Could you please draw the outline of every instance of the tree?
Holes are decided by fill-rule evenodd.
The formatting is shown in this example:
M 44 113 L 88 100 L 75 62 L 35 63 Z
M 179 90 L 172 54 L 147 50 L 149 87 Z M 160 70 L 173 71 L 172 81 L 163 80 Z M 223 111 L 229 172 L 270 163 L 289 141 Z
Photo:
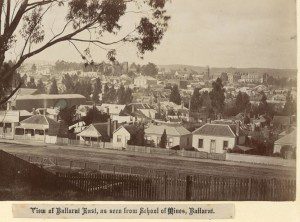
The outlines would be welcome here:
M 132 103 L 133 99 L 132 91 L 128 86 L 125 91 L 126 99 L 126 103 L 124 104 L 127 104 Z
M 45 86 L 42 80 L 40 78 L 37 85 L 37 94 L 42 94 L 46 93 Z
M 192 112 L 196 112 L 200 109 L 202 105 L 202 101 L 201 96 L 199 92 L 199 88 L 195 88 L 193 94 L 191 98 L 190 105 L 190 109 Z
M 30 77 L 30 80 L 27 84 L 27 88 L 37 88 L 35 81 L 33 77 Z
M 85 64 L 92 64 L 92 62 L 90 50 L 80 51 L 78 43 L 89 45 L 93 45 L 103 49 L 103 46 L 113 46 L 118 43 L 134 43 L 141 58 L 146 51 L 152 51 L 159 45 L 168 26 L 168 22 L 170 18 L 165 10 L 166 0 L 147 0 L 143 1 L 133 0 L 126 1 L 122 0 L 95 0 L 91 1 L 71 0 L 24 0 L 20 1 L 0 0 L 0 86 L 5 87 L 4 82 L 11 78 L 17 69 L 22 65 L 24 61 L 50 48 L 59 43 L 67 42 L 80 54 Z M 66 20 L 61 23 L 61 27 L 56 26 L 56 29 L 46 29 L 45 18 L 49 13 L 57 10 L 59 8 L 65 8 L 59 12 L 67 12 L 63 16 Z M 6 56 L 15 50 L 17 53 L 14 64 L 7 71 L 3 71 Z M 129 21 L 139 20 L 135 28 L 124 35 L 123 33 L 131 27 L 130 23 L 127 27 L 118 22 L 125 17 Z M 110 61 L 114 61 L 116 56 L 116 49 L 108 50 L 107 56 Z M 117 40 L 108 42 L 101 40 L 108 35 L 117 35 Z M 10 92 L 0 98 L 0 104 L 5 103 L 13 94 Z M 132 15 L 135 19 L 128 19 L 127 17 Z M 150 13 L 138 13 L 147 11 Z M 15 43 L 18 36 L 18 44 Z M 133 15 L 132 11 L 137 12 Z
M 118 104 L 126 104 L 126 99 L 125 88 L 122 84 L 118 90 L 117 94 Z
M 268 114 L 269 112 L 269 107 L 267 102 L 267 98 L 264 92 L 260 92 L 261 96 L 260 102 L 257 109 L 258 114 L 261 115 Z
M 166 148 L 167 144 L 167 138 L 166 129 L 164 129 L 164 131 L 161 137 L 161 139 L 159 143 L 159 147 L 162 148 Z
M 49 92 L 49 94 L 59 94 L 58 87 L 57 86 L 57 82 L 55 78 L 53 78 L 52 81 Z
M 75 93 L 76 91 L 76 84 L 78 80 L 78 76 L 77 75 L 73 76 L 68 75 L 70 74 L 65 74 L 62 79 L 62 83 L 64 86 L 64 93 L 69 94 Z
M 210 111 L 212 108 L 212 104 L 210 96 L 208 92 L 206 91 L 201 94 L 202 107 L 203 107 Z
M 75 121 L 76 107 L 77 106 L 73 106 L 71 107 L 67 107 L 63 109 L 60 110 L 58 115 L 59 119 L 63 121 L 67 126 L 69 126 L 73 125 Z
M 239 92 L 236 98 L 235 103 L 235 109 L 237 113 L 249 111 L 251 106 L 250 102 L 250 98 L 247 93 Z
M 222 81 L 220 78 L 216 78 L 218 79 L 212 83 L 213 90 L 209 93 L 211 99 L 212 105 L 213 111 L 214 109 L 215 114 L 221 114 L 223 111 L 225 103 L 225 91 L 223 87 Z
M 170 102 L 174 102 L 175 104 L 180 105 L 181 103 L 181 97 L 178 87 L 178 85 L 174 85 L 171 90 L 171 92 L 169 100 Z
M 296 103 L 293 99 L 292 94 L 291 96 L 291 91 L 289 91 L 286 96 L 286 101 L 282 112 L 284 115 L 288 115 L 289 116 L 295 114 L 297 111 L 297 107 Z
M 226 72 L 222 72 L 220 77 L 222 81 L 222 83 L 224 83 L 228 82 L 228 74 Z
M 142 74 L 146 76 L 150 76 L 155 77 L 158 73 L 158 67 L 153 63 L 148 63 L 148 64 L 141 67 Z
M 34 63 L 31 67 L 31 71 L 32 73 L 36 73 L 37 69 L 36 65 Z
M 94 86 L 93 92 L 92 99 L 95 103 L 98 103 L 99 101 L 99 94 L 100 94 L 102 90 L 102 86 L 100 78 L 97 78 L 95 83 Z
M 145 145 L 145 137 L 144 126 L 136 126 L 140 130 L 138 130 L 134 133 L 131 135 L 129 142 L 128 140 L 128 145 L 143 146 Z
M 86 125 L 90 125 L 92 123 L 96 123 L 107 122 L 110 117 L 109 114 L 103 113 L 100 111 L 94 106 L 92 107 L 94 108 L 89 109 L 85 117 L 83 117 L 83 121 L 84 121 Z

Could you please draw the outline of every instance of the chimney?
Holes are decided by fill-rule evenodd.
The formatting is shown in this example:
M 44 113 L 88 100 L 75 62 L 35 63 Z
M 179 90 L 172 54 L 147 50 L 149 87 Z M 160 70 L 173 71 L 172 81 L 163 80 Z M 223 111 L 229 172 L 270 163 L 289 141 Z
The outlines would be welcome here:
M 240 123 L 238 120 L 236 123 L 236 135 L 239 136 L 240 132 Z
M 240 130 L 240 123 L 238 120 L 236 123 L 236 130 L 237 142 L 237 146 L 239 144 L 239 140 Z
M 131 112 L 134 113 L 135 109 L 134 110 L 134 105 L 132 103 L 131 107 L 132 105 L 132 109 Z
M 110 114 L 109 111 L 109 107 L 106 107 L 106 113 L 109 114 Z
M 113 126 L 112 133 L 117 129 L 117 125 L 118 121 L 116 120 L 113 121 Z
M 111 138 L 111 120 L 112 119 L 108 118 L 107 125 L 107 133 L 109 138 Z

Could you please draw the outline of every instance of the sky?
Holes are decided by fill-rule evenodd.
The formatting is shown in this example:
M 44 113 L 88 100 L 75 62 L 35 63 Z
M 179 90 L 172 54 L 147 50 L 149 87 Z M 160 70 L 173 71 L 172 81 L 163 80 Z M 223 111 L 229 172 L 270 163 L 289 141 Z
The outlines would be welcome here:
M 296 28 L 296 0 L 253 0 L 249 1 L 241 0 L 173 0 L 167 6 L 168 13 L 171 17 L 169 28 L 164 37 L 161 43 L 154 52 L 146 53 L 143 60 L 139 59 L 136 54 L 136 48 L 131 45 L 117 45 L 117 60 L 121 61 L 144 63 L 153 62 L 160 65 L 177 64 L 218 67 L 251 67 L 274 68 L 296 68 L 297 64 L 296 51 L 297 51 Z M 30 60 L 37 60 L 54 61 L 61 59 L 68 61 L 82 61 L 81 58 L 74 48 L 68 43 L 63 43 L 53 47 L 34 57 Z M 50 27 L 54 28 L 65 20 L 62 12 L 53 11 L 51 15 L 47 18 L 45 27 Z M 93 59 L 99 62 L 106 59 L 106 52 L 97 48 L 92 48 Z M 122 24 L 127 25 L 125 32 L 131 28 L 130 21 L 134 21 L 134 19 L 127 18 L 122 20 Z M 87 46 L 81 45 L 81 49 Z

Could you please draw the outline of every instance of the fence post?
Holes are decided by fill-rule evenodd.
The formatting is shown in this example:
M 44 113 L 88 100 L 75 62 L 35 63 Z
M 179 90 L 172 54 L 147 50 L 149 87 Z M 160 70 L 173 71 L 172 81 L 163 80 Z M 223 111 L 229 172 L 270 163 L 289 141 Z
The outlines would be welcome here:
M 165 170 L 164 175 L 164 188 L 165 202 L 167 199 L 167 181 L 168 177 L 167 179 L 167 174 Z
M 250 178 L 249 177 L 248 182 L 247 196 L 247 199 L 248 201 L 251 200 L 251 189 L 252 179 Z
M 115 165 L 114 164 L 113 169 L 114 175 L 116 173 L 115 169 Z
M 192 199 L 192 177 L 189 175 L 187 175 L 186 178 L 186 199 L 187 201 L 191 201 Z

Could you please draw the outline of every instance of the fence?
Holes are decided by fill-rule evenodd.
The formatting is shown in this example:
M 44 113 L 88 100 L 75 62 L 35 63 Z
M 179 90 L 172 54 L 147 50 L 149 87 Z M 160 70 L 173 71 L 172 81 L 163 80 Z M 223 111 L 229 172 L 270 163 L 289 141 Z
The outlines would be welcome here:
M 90 200 L 134 200 L 169 201 L 174 200 L 178 201 L 185 200 L 226 200 L 231 201 L 238 200 L 271 201 L 290 201 L 295 199 L 296 184 L 296 180 L 239 178 L 218 176 L 198 175 L 187 175 L 180 177 L 174 176 L 170 176 L 165 173 L 161 176 L 153 175 L 145 175 L 121 174 L 101 173 L 97 172 L 91 173 L 69 173 L 71 172 L 53 174 L 10 154 L 0 151 L 0 167 L 1 177 L 5 175 L 9 176 L 13 179 L 19 174 L 35 185 L 46 187 L 54 192 L 61 194 L 60 199 L 67 200 L 71 199 L 66 195 L 66 191 L 71 190 L 77 193 L 81 199 Z M 86 167 L 86 165 L 80 165 L 80 167 Z M 72 161 L 70 167 L 73 168 Z
M 296 167 L 296 160 L 284 159 L 277 157 L 262 156 L 254 155 L 243 154 L 231 153 L 226 153 L 226 160 L 231 161 L 240 162 L 244 162 L 260 164 L 277 165 L 283 166 Z

